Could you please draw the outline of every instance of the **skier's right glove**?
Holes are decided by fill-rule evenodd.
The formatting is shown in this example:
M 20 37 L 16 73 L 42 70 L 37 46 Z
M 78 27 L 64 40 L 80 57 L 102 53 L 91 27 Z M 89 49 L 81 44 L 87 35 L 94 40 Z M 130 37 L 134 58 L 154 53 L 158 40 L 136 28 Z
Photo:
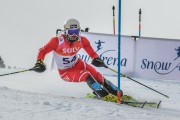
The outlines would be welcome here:
M 43 60 L 37 60 L 37 63 L 36 61 L 34 68 L 33 66 L 33 70 L 40 73 L 45 71 L 46 70 L 46 66 L 43 62 Z
M 102 60 L 98 57 L 99 58 L 94 58 L 91 63 L 92 64 L 97 67 L 106 67 L 105 63 L 102 61 L 104 60 Z

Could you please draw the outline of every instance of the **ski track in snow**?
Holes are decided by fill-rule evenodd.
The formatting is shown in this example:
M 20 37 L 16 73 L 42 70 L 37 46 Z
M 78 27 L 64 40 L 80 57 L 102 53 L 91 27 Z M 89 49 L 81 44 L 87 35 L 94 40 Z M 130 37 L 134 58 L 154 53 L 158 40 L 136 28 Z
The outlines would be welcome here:
M 158 119 L 156 120 L 164 119 L 162 120 L 176 119 L 176 116 L 180 116 L 178 112 L 174 112 L 170 110 L 166 109 L 164 109 L 142 108 L 144 109 L 131 107 L 125 105 L 117 106 L 119 105 L 113 103 L 96 100 L 86 99 L 81 98 L 57 96 L 48 94 L 41 94 L 29 92 L 25 92 L 18 90 L 10 89 L 6 87 L 1 87 L 0 90 L 0 97 L 4 99 L 0 99 L 0 105 L 1 103 L 0 112 L 0 118 L 6 120 L 11 120 L 15 119 L 20 120 L 34 120 L 32 119 L 39 120 L 56 120 L 60 119 L 64 120 L 68 119 L 83 120 L 85 119 L 90 120 L 94 119 L 101 120 L 113 120 L 117 118 L 120 118 L 124 120 L 129 119 L 139 120 L 144 119 Z
M 13 75 L 0 78 L 0 120 L 73 120 L 113 120 L 117 119 L 126 120 L 179 120 L 180 116 L 179 114 L 180 112 L 180 82 L 163 81 L 159 81 L 147 80 L 138 79 L 139 81 L 156 89 L 170 96 L 170 98 L 168 99 L 146 88 L 126 79 L 127 78 L 122 78 L 122 88 L 125 94 L 131 95 L 137 99 L 144 101 L 146 100 L 151 101 L 155 101 L 162 100 L 162 103 L 159 109 L 145 107 L 144 109 L 132 107 L 125 105 L 118 105 L 114 103 L 91 99 L 85 99 L 84 97 L 86 93 L 90 91 L 85 83 L 79 84 L 69 83 L 63 82 L 55 72 L 48 72 L 43 74 L 29 73 L 24 73 L 20 75 Z M 106 76 L 108 79 L 113 80 L 112 82 L 116 83 L 117 78 Z

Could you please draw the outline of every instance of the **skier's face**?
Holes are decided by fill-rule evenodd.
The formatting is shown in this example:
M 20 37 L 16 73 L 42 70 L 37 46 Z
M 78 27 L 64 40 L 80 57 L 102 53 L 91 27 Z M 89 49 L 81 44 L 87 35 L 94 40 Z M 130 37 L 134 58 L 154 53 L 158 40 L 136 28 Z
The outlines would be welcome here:
M 80 29 L 79 28 L 77 29 L 72 29 L 66 30 L 66 34 L 70 42 L 71 41 L 75 41 L 79 39 Z

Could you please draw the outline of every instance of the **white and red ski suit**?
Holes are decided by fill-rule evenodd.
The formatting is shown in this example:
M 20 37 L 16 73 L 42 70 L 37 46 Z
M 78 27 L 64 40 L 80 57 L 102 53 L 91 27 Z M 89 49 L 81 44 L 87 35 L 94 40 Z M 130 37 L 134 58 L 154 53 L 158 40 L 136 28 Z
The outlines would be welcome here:
M 100 84 L 104 83 L 104 79 L 102 75 L 98 72 L 97 72 L 95 68 L 84 62 L 79 58 L 77 56 L 78 51 L 82 48 L 87 52 L 89 56 L 93 59 L 98 57 L 97 53 L 94 51 L 90 44 L 90 43 L 86 37 L 80 36 L 80 39 L 75 42 L 71 44 L 67 41 L 64 34 L 62 34 L 57 37 L 55 37 L 51 38 L 47 44 L 41 48 L 39 50 L 37 58 L 39 60 L 44 60 L 46 54 L 52 51 L 54 52 L 54 54 L 53 58 L 55 61 L 58 68 L 59 73 L 61 78 L 66 81 L 69 82 L 84 82 L 89 75 L 92 75 Z

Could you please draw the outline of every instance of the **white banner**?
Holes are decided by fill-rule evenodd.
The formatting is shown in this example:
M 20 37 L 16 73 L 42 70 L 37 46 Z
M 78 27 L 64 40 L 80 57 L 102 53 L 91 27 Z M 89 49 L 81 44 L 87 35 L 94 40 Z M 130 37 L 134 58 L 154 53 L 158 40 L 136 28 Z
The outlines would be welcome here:
M 93 48 L 97 53 L 101 59 L 105 62 L 106 65 L 115 70 L 119 69 L 118 68 L 118 37 L 117 35 L 103 34 L 91 33 L 87 33 L 83 32 L 81 36 L 85 36 L 90 42 Z M 127 73 L 129 75 L 133 73 L 134 69 L 133 63 L 134 57 L 134 42 L 131 37 L 126 36 L 122 36 L 121 42 L 122 41 L 121 54 L 121 69 L 123 73 Z M 92 60 L 83 49 L 79 53 L 79 57 L 85 61 L 86 62 L 90 64 Z M 109 70 L 110 69 L 100 68 L 95 68 L 99 71 L 104 74 L 109 75 L 117 75 L 117 73 L 115 73 Z
M 176 40 L 169 39 L 151 38 L 142 38 L 137 41 L 136 42 L 136 66 L 135 77 L 140 77 L 154 79 L 173 79 L 180 80 L 180 41 Z
M 145 38 L 143 37 L 136 41 L 131 37 L 129 36 L 121 36 L 121 72 L 129 76 L 150 79 L 165 79 L 180 80 L 180 40 L 165 39 L 155 38 Z M 107 65 L 111 68 L 115 70 L 119 69 L 118 68 L 118 36 L 116 35 L 105 34 L 91 33 L 82 33 L 83 36 L 87 37 L 91 44 L 93 48 L 104 62 Z M 92 60 L 91 59 L 83 49 L 79 53 L 79 57 L 85 61 L 90 64 Z M 104 74 L 111 75 L 117 75 L 117 74 L 107 69 L 103 68 L 97 68 L 97 70 Z

